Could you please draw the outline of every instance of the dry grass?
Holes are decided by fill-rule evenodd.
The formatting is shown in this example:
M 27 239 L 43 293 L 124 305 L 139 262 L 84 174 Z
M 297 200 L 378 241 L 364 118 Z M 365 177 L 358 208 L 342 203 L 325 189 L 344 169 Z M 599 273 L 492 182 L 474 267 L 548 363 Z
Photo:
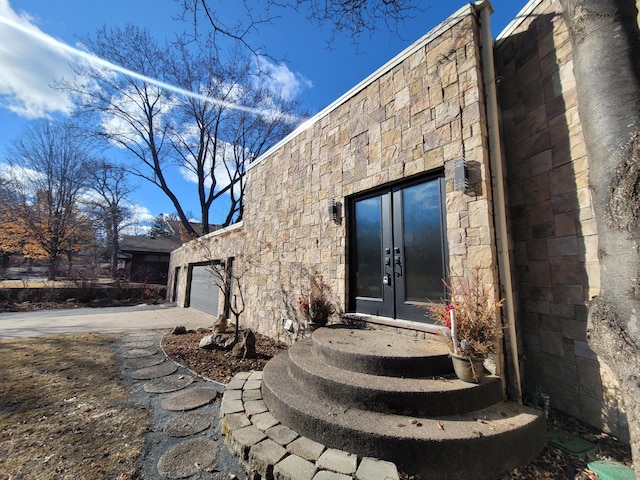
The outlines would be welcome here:
M 150 428 L 147 413 L 131 401 L 130 388 L 122 382 L 120 372 L 113 358 L 113 346 L 116 336 L 84 334 L 0 341 L 0 370 L 3 374 L 3 392 L 0 398 L 0 479 L 112 479 L 127 480 L 139 478 L 137 461 L 143 445 L 143 434 Z

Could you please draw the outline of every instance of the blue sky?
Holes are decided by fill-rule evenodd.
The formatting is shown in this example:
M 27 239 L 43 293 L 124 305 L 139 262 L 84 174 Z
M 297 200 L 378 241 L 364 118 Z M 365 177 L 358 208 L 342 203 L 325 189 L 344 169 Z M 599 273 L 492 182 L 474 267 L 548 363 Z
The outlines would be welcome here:
M 24 34 L 2 21 L 7 19 L 71 46 L 78 47 L 80 38 L 92 34 L 102 26 L 123 26 L 128 23 L 147 28 L 160 39 L 171 38 L 173 33 L 189 26 L 174 19 L 181 13 L 179 3 L 174 0 L 54 0 L 0 0 L 0 132 L 0 164 L 8 143 L 21 133 L 27 122 L 34 118 L 63 115 L 73 109 L 68 99 L 49 87 L 57 77 L 70 75 L 69 63 L 73 57 L 57 48 L 47 46 L 35 37 Z M 332 31 L 329 25 L 319 29 L 302 15 L 291 11 L 279 11 L 280 18 L 271 25 L 264 25 L 250 40 L 253 44 L 262 45 L 272 58 L 283 59 L 272 64 L 273 80 L 283 89 L 290 89 L 302 103 L 303 109 L 313 114 L 325 107 L 414 42 L 467 2 L 460 1 L 434 1 L 424 1 L 424 12 L 400 25 L 400 35 L 381 30 L 370 36 L 365 33 L 356 47 L 349 37 L 337 36 L 331 48 L 326 45 Z M 133 202 L 140 206 L 140 212 L 150 216 L 175 211 L 158 187 L 138 182 L 138 187 L 132 196 Z M 525 0 L 493 0 L 492 29 L 495 37 L 525 4 Z M 243 14 L 242 2 L 235 0 L 211 0 L 219 15 L 231 25 Z M 176 177 L 177 193 L 186 199 L 196 185 Z M 198 212 L 196 203 L 187 205 L 187 210 Z

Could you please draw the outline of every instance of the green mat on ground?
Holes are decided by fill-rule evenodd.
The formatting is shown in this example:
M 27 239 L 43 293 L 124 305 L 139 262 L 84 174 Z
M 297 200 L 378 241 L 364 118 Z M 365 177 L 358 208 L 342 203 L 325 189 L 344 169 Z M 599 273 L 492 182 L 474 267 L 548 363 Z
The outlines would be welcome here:
M 610 461 L 595 461 L 587 464 L 588 469 L 597 474 L 601 480 L 636 480 L 636 474 L 632 469 L 622 464 Z
M 559 430 L 553 430 L 548 433 L 549 444 L 554 447 L 556 447 L 570 454 L 579 455 L 583 455 L 597 452 L 596 445 L 580 437 L 565 431 Z

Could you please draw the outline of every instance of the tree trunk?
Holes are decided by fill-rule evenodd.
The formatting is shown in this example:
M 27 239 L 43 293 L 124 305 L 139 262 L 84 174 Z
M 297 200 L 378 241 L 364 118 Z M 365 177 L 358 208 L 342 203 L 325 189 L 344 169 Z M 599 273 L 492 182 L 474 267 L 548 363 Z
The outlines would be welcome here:
M 52 255 L 49 257 L 48 266 L 47 279 L 51 281 L 55 280 L 57 275 L 58 265 L 59 261 L 59 257 L 56 255 Z
M 114 231 L 111 233 L 112 237 L 112 246 L 111 271 L 111 277 L 115 280 L 118 276 L 118 266 L 119 244 L 119 239 L 118 235 L 117 228 L 114 228 Z
M 590 302 L 587 332 L 590 348 L 612 369 L 620 384 L 627 415 L 635 470 L 640 473 L 640 348 L 640 262 L 638 214 L 640 207 L 640 141 L 638 137 L 640 124 L 640 32 L 638 28 L 636 6 L 634 0 L 561 0 L 573 48 L 573 60 L 580 114 L 589 162 L 590 187 L 597 221 L 601 283 L 600 295 Z

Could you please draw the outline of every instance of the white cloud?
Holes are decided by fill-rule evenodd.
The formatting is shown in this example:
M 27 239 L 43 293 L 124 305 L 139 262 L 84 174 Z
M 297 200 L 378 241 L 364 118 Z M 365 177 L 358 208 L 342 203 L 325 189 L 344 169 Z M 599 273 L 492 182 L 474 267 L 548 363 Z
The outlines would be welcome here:
M 133 222 L 144 223 L 151 223 L 154 221 L 155 217 L 148 208 L 142 205 L 138 204 L 132 204 L 127 207 L 131 210 Z
M 16 189 L 21 192 L 27 194 L 35 194 L 35 190 L 37 190 L 37 183 L 45 180 L 46 176 L 42 173 L 32 169 L 24 167 L 12 165 L 5 163 L 0 163 L 0 175 L 11 182 L 12 188 Z
M 50 113 L 59 112 L 69 113 L 72 109 L 72 103 L 66 95 L 51 88 L 54 81 L 63 77 L 70 78 L 75 75 L 69 64 L 73 59 L 71 55 L 58 46 L 56 41 L 44 42 L 31 35 L 10 26 L 5 20 L 0 25 L 0 66 L 2 70 L 0 77 L 0 105 L 22 116 L 29 118 L 47 117 Z M 19 25 L 40 35 L 45 35 L 34 24 L 34 19 L 26 14 L 15 12 L 11 7 L 8 0 L 0 0 L 0 18 Z
M 233 175 L 235 173 L 234 148 L 240 148 L 218 139 L 218 149 L 216 157 L 216 164 L 214 170 L 214 176 L 216 180 L 216 190 L 222 190 L 230 184 L 231 180 L 229 172 Z M 191 183 L 198 184 L 198 179 L 196 173 L 190 168 L 186 166 L 180 166 L 179 170 L 184 180 Z M 213 158 L 209 155 L 205 163 L 205 172 L 210 171 Z M 210 175 L 206 175 L 205 186 L 210 187 L 212 180 Z M 195 159 L 191 164 L 195 166 Z
M 127 226 L 123 229 L 122 233 L 126 235 L 144 235 L 148 234 L 155 217 L 147 207 L 139 204 L 131 204 L 127 206 L 131 212 L 131 220 Z
M 264 57 L 258 57 L 257 62 L 257 70 L 263 74 L 257 77 L 256 86 L 266 88 L 274 95 L 280 96 L 286 100 L 291 100 L 295 98 L 305 89 L 314 87 L 312 82 L 299 73 L 291 71 L 288 66 L 283 63 L 276 64 Z

